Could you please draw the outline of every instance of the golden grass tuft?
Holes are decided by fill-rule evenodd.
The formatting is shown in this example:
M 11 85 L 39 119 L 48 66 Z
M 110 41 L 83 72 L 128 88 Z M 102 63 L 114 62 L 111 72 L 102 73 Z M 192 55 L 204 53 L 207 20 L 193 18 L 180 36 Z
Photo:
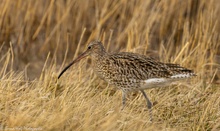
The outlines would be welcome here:
M 220 55 L 219 46 L 220 20 L 219 16 L 220 10 L 220 5 L 218 0 L 195 0 L 175 1 L 171 0 L 163 1 L 130 0 L 110 1 L 93 0 L 89 1 L 85 0 L 78 1 L 74 0 L 53 0 L 49 1 L 39 0 L 35 1 L 27 0 L 19 0 L 15 1 L 3 0 L 0 3 L 1 10 L 0 15 L 0 96 L 0 130 L 206 130 L 215 131 L 220 130 L 220 98 L 219 79 L 220 75 L 219 71 Z M 101 39 L 109 52 L 124 51 L 130 51 L 148 55 L 156 58 L 164 62 L 169 62 L 178 63 L 195 71 L 198 76 L 189 81 L 184 82 L 164 88 L 151 89 L 146 91 L 151 100 L 154 104 L 153 109 L 153 122 L 150 122 L 144 98 L 140 93 L 131 93 L 125 109 L 121 112 L 121 92 L 114 87 L 101 80 L 94 74 L 90 65 L 91 61 L 83 60 L 75 65 L 63 75 L 61 79 L 57 80 L 57 76 L 63 67 L 75 57 L 84 50 L 89 41 L 95 39 Z

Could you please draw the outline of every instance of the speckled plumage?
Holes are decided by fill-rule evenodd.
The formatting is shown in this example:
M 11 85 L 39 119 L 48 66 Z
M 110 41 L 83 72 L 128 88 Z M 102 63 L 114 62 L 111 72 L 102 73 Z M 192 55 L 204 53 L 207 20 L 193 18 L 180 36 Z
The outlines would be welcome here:
M 126 100 L 126 95 L 128 91 L 140 90 L 144 96 L 147 101 L 147 105 L 150 110 L 152 105 L 144 90 L 144 89 L 167 85 L 172 82 L 185 78 L 189 78 L 195 75 L 192 70 L 182 67 L 178 64 L 164 63 L 158 61 L 152 58 L 142 55 L 134 53 L 124 52 L 117 53 L 113 54 L 107 53 L 104 47 L 100 41 L 94 41 L 89 44 L 88 49 L 75 60 L 66 67 L 60 74 L 58 78 L 73 64 L 85 57 L 89 55 L 92 59 L 93 63 L 93 68 L 95 72 L 98 76 L 106 81 L 110 84 L 113 85 L 122 90 L 122 103 L 124 108 Z
M 100 56 L 93 58 L 94 62 L 93 68 L 98 75 L 99 76 L 111 84 L 116 86 L 121 89 L 130 91 L 134 90 L 138 90 L 141 88 L 145 88 L 141 86 L 145 80 L 152 78 L 160 78 L 173 79 L 170 77 L 179 74 L 189 74 L 193 75 L 193 72 L 190 70 L 175 64 L 165 64 L 157 61 L 151 58 L 141 55 L 133 53 L 123 52 L 120 53 L 114 54 L 104 54 L 104 56 Z M 180 79 L 178 78 L 174 79 L 174 81 Z

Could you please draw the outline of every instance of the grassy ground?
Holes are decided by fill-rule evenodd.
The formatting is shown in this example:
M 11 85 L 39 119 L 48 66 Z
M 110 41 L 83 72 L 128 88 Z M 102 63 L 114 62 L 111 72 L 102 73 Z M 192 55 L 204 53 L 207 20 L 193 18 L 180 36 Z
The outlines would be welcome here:
M 85 0 L 78 1 L 74 0 L 53 0 L 49 1 L 41 0 L 19 0 L 15 1 L 1 0 L 0 5 L 1 9 L 0 16 L 0 129 L 1 130 L 112 130 L 210 130 L 215 131 L 220 130 L 220 97 L 219 74 L 220 52 L 219 48 L 220 42 L 220 7 L 219 0 L 193 0 L 177 1 L 169 0 L 163 1 L 155 0 L 141 0 L 137 1 L 133 0 L 110 1 L 94 0 L 89 1 Z M 149 117 L 144 98 L 139 92 L 131 93 L 125 109 L 121 112 L 121 92 L 114 87 L 99 79 L 93 72 L 91 66 L 91 61 L 86 59 L 75 65 L 63 75 L 61 79 L 57 80 L 57 76 L 64 66 L 85 49 L 87 44 L 93 39 L 99 39 L 103 41 L 105 46 L 109 52 L 127 51 L 136 52 L 150 56 L 165 62 L 171 62 L 180 64 L 194 70 L 198 74 L 195 78 L 169 87 L 152 89 L 146 91 L 151 100 L 154 104 L 153 109 L 153 122 L 149 122 Z

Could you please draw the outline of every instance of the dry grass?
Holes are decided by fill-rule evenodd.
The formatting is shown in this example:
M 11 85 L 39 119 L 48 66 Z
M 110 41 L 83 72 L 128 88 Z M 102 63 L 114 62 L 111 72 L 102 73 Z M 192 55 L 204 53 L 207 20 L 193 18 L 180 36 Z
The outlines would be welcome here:
M 18 1 L 1 0 L 0 5 L 1 9 L 0 16 L 0 63 L 1 67 L 0 72 L 0 130 L 72 130 L 188 130 L 220 130 L 220 103 L 219 74 L 220 52 L 219 47 L 220 39 L 219 35 L 220 31 L 220 5 L 218 0 L 190 0 L 180 1 L 166 0 L 162 1 L 156 0 L 141 0 L 137 1 L 133 0 L 110 1 L 94 0 L 89 1 L 85 0 L 53 0 L 49 1 L 41 0 L 16 0 Z M 120 51 L 128 51 L 137 52 L 151 56 L 166 62 L 174 62 L 195 70 L 198 76 L 189 82 L 164 88 L 160 88 L 147 90 L 147 94 L 154 103 L 153 112 L 154 121 L 150 123 L 148 113 L 145 109 L 145 99 L 138 93 L 131 94 L 125 110 L 120 112 L 121 104 L 121 92 L 106 83 L 95 76 L 90 66 L 90 61 L 83 60 L 78 64 L 73 67 L 57 82 L 57 75 L 64 66 L 86 48 L 86 44 L 93 39 L 101 39 L 110 52 Z

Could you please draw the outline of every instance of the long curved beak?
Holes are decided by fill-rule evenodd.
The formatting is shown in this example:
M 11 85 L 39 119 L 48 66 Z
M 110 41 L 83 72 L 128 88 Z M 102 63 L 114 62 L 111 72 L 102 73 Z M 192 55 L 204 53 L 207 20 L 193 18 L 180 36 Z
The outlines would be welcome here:
M 58 77 L 58 80 L 62 75 L 63 73 L 75 63 L 79 62 L 81 59 L 87 56 L 88 56 L 88 51 L 85 51 L 85 52 L 81 54 L 67 66 L 62 70 Z

